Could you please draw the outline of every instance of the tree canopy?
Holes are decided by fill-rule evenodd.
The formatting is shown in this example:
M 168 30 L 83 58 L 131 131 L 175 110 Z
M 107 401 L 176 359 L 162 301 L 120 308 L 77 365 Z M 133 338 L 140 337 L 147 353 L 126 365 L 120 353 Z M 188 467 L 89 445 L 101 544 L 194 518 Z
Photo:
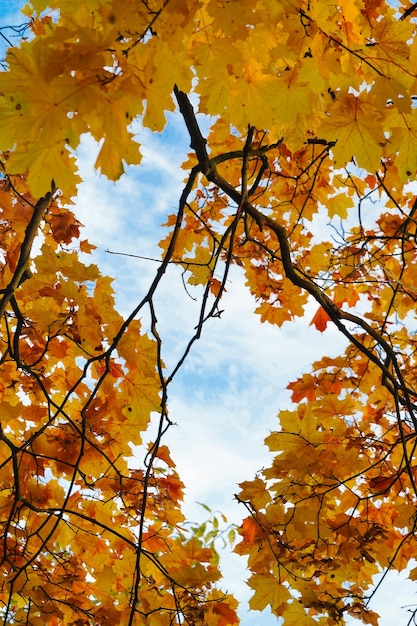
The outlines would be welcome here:
M 311 322 L 320 333 L 332 323 L 349 343 L 344 353 L 332 358 L 325 355 L 289 386 L 294 407 L 279 412 L 276 431 L 265 435 L 271 464 L 240 485 L 238 495 L 243 517 L 235 552 L 247 558 L 251 610 L 268 608 L 288 626 L 337 625 L 351 618 L 376 626 L 379 616 L 367 606 L 375 591 L 374 575 L 409 568 L 415 553 L 417 486 L 417 401 L 415 311 L 417 295 L 417 140 L 417 80 L 416 3 L 358 0 L 337 4 L 311 0 L 31 0 L 23 10 L 29 27 L 19 45 L 9 48 L 0 77 L 0 211 L 0 495 L 1 553 L 0 614 L 3 624 L 68 625 L 226 626 L 236 624 L 238 600 L 222 590 L 214 532 L 185 526 L 181 505 L 184 487 L 163 437 L 172 424 L 168 411 L 169 389 L 208 319 L 218 316 L 231 265 L 240 267 L 261 320 L 279 326 L 304 316 L 307 302 L 315 299 L 318 309 Z M 110 279 L 85 259 L 94 246 L 82 237 L 76 202 L 78 176 L 75 153 L 86 132 L 101 144 L 95 167 L 113 181 L 142 159 L 133 121 L 156 132 L 164 130 L 166 112 L 177 109 L 189 134 L 191 151 L 183 165 L 185 180 L 176 213 L 168 216 L 160 239 L 161 261 L 147 292 L 124 319 L 116 308 Z M 199 321 L 180 360 L 171 370 L 165 365 L 154 300 L 165 271 L 172 262 L 182 267 L 187 290 L 194 290 L 201 304 Z M 157 423 L 157 437 L 144 448 L 141 462 L 131 454 L 146 438 L 150 422 Z

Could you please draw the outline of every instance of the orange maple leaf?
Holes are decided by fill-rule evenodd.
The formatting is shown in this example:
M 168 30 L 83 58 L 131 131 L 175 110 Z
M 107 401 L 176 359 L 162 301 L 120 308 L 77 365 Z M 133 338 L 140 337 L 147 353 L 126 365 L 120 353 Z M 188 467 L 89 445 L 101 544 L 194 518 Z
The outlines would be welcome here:
M 314 325 L 320 332 L 324 332 L 327 327 L 328 322 L 332 320 L 322 306 L 319 307 L 311 321 L 309 326 Z
M 79 238 L 81 224 L 75 217 L 71 211 L 66 210 L 50 215 L 49 221 L 52 232 L 57 241 L 68 244 L 75 238 Z
M 298 403 L 304 398 L 310 401 L 314 400 L 315 396 L 316 380 L 314 377 L 309 374 L 305 374 L 300 378 L 299 378 L 294 382 L 288 384 L 286 388 L 292 390 L 292 396 L 291 398 L 294 403 Z

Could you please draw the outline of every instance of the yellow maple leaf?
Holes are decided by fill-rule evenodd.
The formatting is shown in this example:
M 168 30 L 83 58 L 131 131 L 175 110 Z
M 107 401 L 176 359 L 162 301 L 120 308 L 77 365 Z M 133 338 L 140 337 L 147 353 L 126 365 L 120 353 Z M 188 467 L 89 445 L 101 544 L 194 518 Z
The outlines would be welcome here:
M 270 574 L 253 574 L 247 584 L 255 591 L 249 602 L 250 609 L 262 611 L 269 605 L 271 609 L 276 615 L 278 609 L 285 603 L 291 599 L 291 595 L 286 586 L 285 586 L 277 581 L 276 577 Z
M 271 501 L 271 497 L 268 491 L 267 491 L 265 482 L 261 478 L 257 477 L 252 481 L 246 481 L 239 484 L 241 491 L 239 495 L 241 499 L 250 501 L 253 506 L 258 510 L 263 508 Z
M 392 108 L 386 113 L 387 121 L 391 128 L 391 139 L 387 144 L 385 151 L 393 160 L 400 176 L 401 180 L 404 182 L 415 176 L 417 159 L 417 112 L 413 107 L 409 114 L 405 115 Z
M 212 268 L 214 260 L 213 254 L 207 247 L 199 246 L 196 250 L 194 257 L 188 257 L 183 259 L 183 266 L 192 274 L 188 279 L 188 283 L 192 285 L 200 285 L 198 284 L 206 285 L 212 277 Z
M 357 166 L 366 168 L 370 173 L 379 169 L 382 153 L 382 147 L 387 142 L 380 125 L 375 122 L 381 119 L 381 112 L 379 106 L 364 95 L 356 96 L 350 93 L 338 98 L 336 107 L 332 108 L 331 112 L 321 125 L 318 132 L 337 142 L 332 149 L 335 165 L 343 166 L 355 159 Z
M 343 219 L 346 219 L 348 216 L 348 209 L 354 206 L 353 199 L 348 196 L 344 193 L 341 193 L 334 196 L 329 197 L 326 203 L 326 206 L 329 217 L 332 218 L 337 215 Z
M 307 614 L 305 609 L 302 605 L 298 600 L 293 599 L 291 602 L 286 604 L 282 613 L 284 620 L 285 626 L 317 626 L 317 622 L 309 615 Z
M 128 377 L 120 384 L 127 402 L 123 412 L 129 423 L 133 425 L 141 432 L 146 430 L 150 417 L 151 411 L 160 412 L 160 406 L 159 387 L 156 378 L 141 377 L 143 378 L 133 380 Z
M 20 150 L 11 152 L 7 164 L 8 174 L 22 174 L 28 172 L 27 177 L 28 186 L 35 197 L 43 197 L 51 188 L 51 183 L 53 179 L 57 187 L 64 192 L 66 197 L 76 195 L 77 185 L 81 180 L 76 171 L 75 159 L 63 142 L 59 140 L 52 143 L 48 140 L 42 140 L 38 145 L 32 144 L 25 144 Z

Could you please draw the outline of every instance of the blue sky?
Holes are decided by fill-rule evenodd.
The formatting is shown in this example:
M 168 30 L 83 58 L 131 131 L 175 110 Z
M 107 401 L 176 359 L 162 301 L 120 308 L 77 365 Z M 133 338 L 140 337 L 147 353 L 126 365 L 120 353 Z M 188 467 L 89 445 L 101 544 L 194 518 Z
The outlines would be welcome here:
M 233 268 L 221 308 L 225 310 L 221 317 L 210 320 L 170 390 L 170 417 L 177 425 L 169 431 L 165 442 L 170 446 L 181 477 L 187 488 L 185 511 L 189 520 L 202 521 L 207 515 L 198 502 L 225 513 L 231 522 L 238 523 L 245 512 L 233 499 L 238 483 L 250 479 L 271 460 L 262 440 L 278 426 L 276 417 L 278 410 L 287 407 L 291 401 L 286 385 L 309 369 L 312 362 L 325 354 L 338 354 L 343 348 L 343 342 L 331 327 L 322 335 L 308 325 L 317 307 L 314 303 L 308 306 L 305 319 L 280 329 L 262 324 L 253 313 L 255 304 L 244 285 L 244 279 L 238 268 Z M 184 173 L 179 167 L 189 151 L 189 142 L 181 117 L 169 113 L 167 129 L 160 136 L 140 129 L 138 137 L 142 144 L 143 161 L 141 166 L 130 168 L 116 184 L 108 181 L 92 170 L 98 147 L 90 138 L 84 138 L 77 155 L 83 179 L 74 211 L 85 227 L 82 236 L 98 247 L 92 257 L 104 274 L 114 276 L 118 307 L 127 315 L 146 293 L 157 268 L 155 261 L 111 254 L 107 250 L 157 259 L 160 253 L 157 243 L 167 234 L 160 227 L 168 214 L 176 211 Z M 169 368 L 176 363 L 192 334 L 199 312 L 199 305 L 184 292 L 180 268 L 171 266 L 156 297 L 156 311 L 164 344 L 164 358 Z M 223 552 L 222 565 L 225 578 L 224 588 L 243 600 L 241 614 L 243 626 L 265 626 L 278 623 L 270 614 L 247 613 L 246 603 L 251 593 L 244 583 L 248 576 L 243 559 Z M 381 626 L 407 623 L 405 612 L 393 612 L 393 608 L 409 603 L 413 593 L 403 582 L 398 584 L 393 580 L 377 597 L 373 608 L 382 612 Z M 18 2 L 0 0 L 1 24 L 11 24 Z
M 8 45 L 6 39 L 14 45 L 18 42 L 18 34 L 12 27 L 18 27 L 28 22 L 27 18 L 22 15 L 19 11 L 19 7 L 23 6 L 25 3 L 18 0 L 0 0 L 0 59 L 4 59 L 4 52 Z

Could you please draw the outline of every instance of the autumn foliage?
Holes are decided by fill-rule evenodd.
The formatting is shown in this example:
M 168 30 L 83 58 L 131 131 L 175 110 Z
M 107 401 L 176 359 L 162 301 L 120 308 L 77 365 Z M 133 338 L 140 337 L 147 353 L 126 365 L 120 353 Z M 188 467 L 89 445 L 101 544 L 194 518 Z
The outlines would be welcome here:
M 306 304 L 315 299 L 317 309 L 311 323 L 322 333 L 332 324 L 347 340 L 346 352 L 335 358 L 324 357 L 290 385 L 293 409 L 278 412 L 277 428 L 264 441 L 271 452 L 271 465 L 239 486 L 243 518 L 235 551 L 247 557 L 251 610 L 269 609 L 287 625 L 337 625 L 349 618 L 377 626 L 379 616 L 367 606 L 375 591 L 373 575 L 406 568 L 415 555 L 417 408 L 415 310 L 417 295 L 417 205 L 415 181 L 417 165 L 417 76 L 416 5 L 375 0 L 330 3 L 319 0 L 85 0 L 33 0 L 23 9 L 31 34 L 8 51 L 0 81 L 0 211 L 0 552 L 1 556 L 0 613 L 3 624 L 72 625 L 226 626 L 238 623 L 237 600 L 223 591 L 213 533 L 186 525 L 181 508 L 184 487 L 163 437 L 170 426 L 167 392 L 209 317 L 217 316 L 231 264 L 240 266 L 261 320 L 279 326 L 305 315 Z M 114 181 L 142 156 L 131 123 L 138 118 L 152 131 L 163 131 L 166 111 L 177 109 L 190 136 L 191 152 L 184 164 L 185 182 L 176 213 L 167 217 L 161 243 L 162 260 L 148 291 L 125 319 L 116 311 L 111 280 L 85 258 L 95 247 L 83 238 L 76 205 L 78 175 L 75 156 L 81 135 L 88 132 L 101 144 L 95 167 Z M 171 371 L 164 364 L 153 299 L 169 262 L 182 266 L 188 288 L 201 295 L 201 315 L 183 357 Z M 189 98 L 213 122 L 206 136 Z M 150 422 L 158 425 L 155 440 L 145 446 Z M 132 459 L 132 447 L 143 451 L 143 460 Z M 140 322 L 145 311 L 151 322 L 148 330 Z

